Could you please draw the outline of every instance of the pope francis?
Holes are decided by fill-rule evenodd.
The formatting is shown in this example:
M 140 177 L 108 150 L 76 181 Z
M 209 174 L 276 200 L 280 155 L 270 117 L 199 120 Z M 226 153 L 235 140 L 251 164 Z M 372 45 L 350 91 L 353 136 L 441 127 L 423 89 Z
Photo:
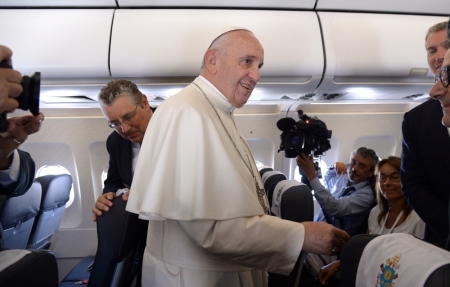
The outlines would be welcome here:
M 264 50 L 254 34 L 245 28 L 227 27 L 214 40 L 205 53 L 200 76 L 184 89 L 161 104 L 149 125 L 143 141 L 126 209 L 149 221 L 146 251 L 144 255 L 142 285 L 167 287 L 178 286 L 194 287 L 267 286 L 267 271 L 288 275 L 292 270 L 301 250 L 315 253 L 330 254 L 332 250 L 340 249 L 349 236 L 345 232 L 325 223 L 295 223 L 268 215 L 268 203 L 258 171 L 250 149 L 244 137 L 234 122 L 233 111 L 245 104 L 260 78 L 260 72 L 264 59 Z

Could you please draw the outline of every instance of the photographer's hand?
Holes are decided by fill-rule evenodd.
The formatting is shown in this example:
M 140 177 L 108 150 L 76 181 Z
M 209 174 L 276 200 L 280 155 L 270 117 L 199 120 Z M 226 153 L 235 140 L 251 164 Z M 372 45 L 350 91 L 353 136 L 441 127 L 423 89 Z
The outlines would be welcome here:
M 16 117 L 8 119 L 9 124 L 6 132 L 1 134 L 0 135 L 0 171 L 8 168 L 11 162 L 11 156 L 14 150 L 22 143 L 27 139 L 28 135 L 35 133 L 40 129 L 41 124 L 44 119 L 44 115 L 41 113 L 36 116 L 31 116 Z
M 345 163 L 341 162 L 336 162 L 335 165 L 336 174 L 340 175 L 345 174 L 347 174 L 347 165 Z
M 19 72 L 12 69 L 0 68 L 0 114 L 4 112 L 13 112 L 18 106 L 18 102 L 13 99 L 20 95 L 22 91 L 22 86 L 20 85 L 22 78 L 21 74 Z M 0 45 L 0 62 L 4 60 L 10 61 L 12 52 L 9 48 Z
M 308 157 L 303 153 L 299 154 L 301 155 L 297 155 L 296 161 L 299 168 L 300 168 L 310 181 L 317 177 L 316 170 L 315 172 L 315 167 L 313 157 L 312 155 Z

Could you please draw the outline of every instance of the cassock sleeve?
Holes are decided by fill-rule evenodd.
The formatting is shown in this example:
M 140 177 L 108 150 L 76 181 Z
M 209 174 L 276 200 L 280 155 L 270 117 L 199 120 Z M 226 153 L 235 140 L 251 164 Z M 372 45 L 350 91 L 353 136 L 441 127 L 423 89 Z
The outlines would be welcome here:
M 303 225 L 295 222 L 284 220 L 277 217 L 263 215 L 265 216 L 255 216 L 224 220 L 206 220 L 178 221 L 183 230 L 194 244 L 217 257 L 240 265 L 285 275 L 289 275 L 293 268 L 299 256 L 303 245 L 305 233 Z

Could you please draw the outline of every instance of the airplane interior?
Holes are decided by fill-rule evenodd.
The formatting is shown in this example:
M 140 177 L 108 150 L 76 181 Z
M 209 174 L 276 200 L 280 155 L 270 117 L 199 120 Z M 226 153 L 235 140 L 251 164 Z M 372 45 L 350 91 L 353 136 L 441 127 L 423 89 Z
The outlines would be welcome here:
M 435 81 L 426 59 L 425 36 L 430 25 L 449 20 L 450 4 L 443 0 L 378 1 L 358 0 L 236 0 L 222 1 L 188 0 L 0 0 L 0 44 L 13 50 L 12 67 L 25 75 L 31 75 L 37 71 L 41 72 L 40 110 L 46 117 L 39 132 L 30 136 L 19 148 L 31 154 L 36 164 L 36 177 L 47 197 L 51 190 L 55 175 L 62 183 L 53 183 L 59 187 L 67 185 L 67 193 L 58 193 L 57 204 L 50 207 L 52 220 L 58 220 L 56 229 L 45 242 L 37 240 L 23 249 L 38 248 L 43 244 L 56 256 L 59 284 L 70 271 L 85 258 L 95 256 L 97 249 L 97 230 L 91 211 L 97 198 L 102 194 L 109 162 L 106 140 L 112 131 L 99 106 L 97 97 L 100 90 L 108 81 L 123 78 L 134 82 L 147 97 L 151 106 L 156 107 L 188 85 L 199 75 L 202 57 L 214 32 L 224 26 L 244 26 L 254 33 L 264 47 L 264 65 L 261 71 L 261 78 L 246 105 L 234 112 L 236 123 L 244 135 L 258 165 L 284 174 L 287 180 L 302 180 L 295 158 L 284 157 L 284 151 L 279 151 L 281 130 L 276 126 L 279 120 L 288 117 L 299 121 L 299 111 L 326 124 L 331 148 L 316 159 L 323 173 L 337 162 L 348 163 L 352 152 L 360 146 L 374 149 L 380 159 L 402 155 L 402 124 L 404 113 L 429 100 L 429 91 Z M 29 228 L 40 220 L 39 206 L 33 209 L 33 222 L 28 222 Z M 29 115 L 30 111 L 18 109 L 7 117 Z M 314 215 L 321 207 L 314 198 L 313 203 Z M 28 202 L 40 201 L 31 197 Z M 13 239 L 14 244 L 19 244 L 19 239 Z

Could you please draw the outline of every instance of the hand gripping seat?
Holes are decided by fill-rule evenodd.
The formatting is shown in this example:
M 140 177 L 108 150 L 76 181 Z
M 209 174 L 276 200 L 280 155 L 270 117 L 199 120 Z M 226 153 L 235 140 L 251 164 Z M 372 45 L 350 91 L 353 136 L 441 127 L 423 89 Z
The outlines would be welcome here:
M 72 176 L 65 174 L 60 175 L 48 175 L 36 178 L 36 179 L 42 186 L 42 196 L 39 213 L 36 217 L 31 235 L 27 248 L 30 249 L 49 249 L 51 236 L 58 231 L 65 209 L 65 205 L 69 199 L 70 193 L 72 186 Z
M 431 287 L 450 286 L 450 263 L 444 263 L 450 261 L 450 252 L 427 243 L 408 234 L 396 233 L 387 235 L 375 235 L 371 234 L 359 235 L 352 237 L 343 247 L 340 254 L 341 265 L 340 269 L 341 279 L 341 287 L 356 287 L 357 273 L 365 272 L 359 276 L 366 276 L 371 273 L 373 278 L 373 286 L 385 286 L 377 282 L 377 277 L 381 280 L 386 280 L 391 282 L 382 282 L 385 284 L 395 283 L 395 287 L 401 287 L 405 286 L 403 279 L 408 279 L 410 273 L 417 274 L 420 279 L 426 277 L 425 283 L 421 286 L 427 287 Z M 376 266 L 372 269 L 365 259 L 361 258 L 366 247 L 368 247 L 368 252 L 375 247 L 376 254 L 381 254 L 391 243 L 399 245 L 392 254 L 390 253 L 381 260 L 376 261 Z M 406 257 L 416 251 L 421 252 L 422 256 L 413 260 Z M 435 268 L 424 262 L 427 260 L 434 262 L 442 262 Z M 411 285 L 410 282 L 407 286 L 418 286 L 422 285 L 416 281 Z M 364 254 L 370 258 L 377 258 L 368 254 Z M 372 242 L 374 245 L 367 245 Z M 385 275 L 390 271 L 389 276 Z M 430 272 L 429 267 L 433 268 Z
M 9 249 L 25 249 L 27 245 L 35 219 L 39 211 L 41 201 L 42 191 L 41 184 L 35 181 L 26 193 L 16 197 L 12 197 L 8 199 L 1 215 L 0 214 L 0 219 L 3 230 L 4 248 Z
M 271 207 L 272 214 L 287 220 L 298 222 L 313 221 L 314 215 L 314 208 L 313 197 L 310 189 L 304 184 L 294 180 L 283 180 L 278 182 L 273 190 L 273 197 Z M 295 265 L 293 270 L 289 276 L 285 276 L 273 273 L 269 273 L 269 287 L 298 287 L 304 260 L 306 253 L 302 251 Z

